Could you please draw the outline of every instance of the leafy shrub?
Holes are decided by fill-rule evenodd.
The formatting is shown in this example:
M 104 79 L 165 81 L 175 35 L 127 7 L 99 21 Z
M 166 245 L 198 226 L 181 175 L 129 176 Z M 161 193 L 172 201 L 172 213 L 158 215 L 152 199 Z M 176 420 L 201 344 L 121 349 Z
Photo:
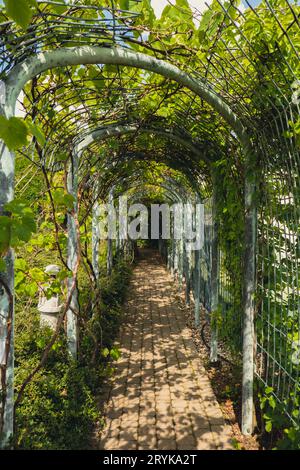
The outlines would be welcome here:
M 263 413 L 262 417 L 263 419 L 265 431 L 269 434 L 271 443 L 275 441 L 275 449 L 284 450 L 300 450 L 300 431 L 299 426 L 295 425 L 290 426 L 291 422 L 285 411 L 289 410 L 293 418 L 298 419 L 299 410 L 294 408 L 294 392 L 290 392 L 290 404 L 288 399 L 286 399 L 281 403 L 275 399 L 273 387 L 266 387 L 263 393 L 259 394 L 260 402 L 260 406 Z M 296 403 L 298 405 L 298 399 Z
M 68 356 L 65 334 L 62 332 L 52 348 L 45 365 L 27 386 L 21 401 L 16 410 L 16 418 L 15 447 L 25 449 L 85 449 L 90 446 L 91 434 L 96 422 L 101 422 L 101 415 L 96 403 L 96 397 L 100 392 L 104 378 L 111 374 L 112 369 L 108 361 L 118 359 L 119 353 L 113 345 L 121 319 L 121 308 L 129 278 L 130 271 L 124 262 L 120 262 L 114 269 L 111 276 L 102 278 L 100 289 L 102 293 L 100 305 L 95 316 L 81 325 L 80 355 L 77 362 L 72 361 Z M 36 307 L 17 316 L 16 333 L 16 388 L 17 392 L 27 376 L 39 363 L 42 354 L 52 335 L 52 331 L 47 327 L 40 327 Z M 81 300 L 83 307 L 90 295 L 90 288 L 86 280 L 82 288 Z M 98 350 L 96 361 L 92 360 L 93 347 L 95 339 Z

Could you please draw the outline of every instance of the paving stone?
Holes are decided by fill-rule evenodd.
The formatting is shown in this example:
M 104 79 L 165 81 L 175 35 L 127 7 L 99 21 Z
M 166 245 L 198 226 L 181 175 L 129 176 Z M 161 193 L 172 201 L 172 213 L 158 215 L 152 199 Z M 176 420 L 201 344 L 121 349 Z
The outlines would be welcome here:
M 178 450 L 192 450 L 196 449 L 196 445 L 197 446 L 195 437 L 191 434 L 187 435 L 183 435 L 181 436 L 177 435 L 177 446 Z
M 164 439 L 158 440 L 157 449 L 160 450 L 176 450 L 177 448 L 176 440 L 174 439 L 169 439 L 168 438 Z
M 231 430 L 229 426 L 223 425 L 216 425 L 212 424 L 211 426 L 212 434 L 217 446 L 217 449 L 222 450 L 232 450 L 233 446 L 232 445 L 232 435 Z
M 145 257 L 140 259 L 134 270 L 125 308 L 125 316 L 117 343 L 122 355 L 116 365 L 116 372 L 114 377 L 104 390 L 103 399 L 107 401 L 105 408 L 106 425 L 101 437 L 100 448 L 110 450 L 150 450 L 184 450 L 231 449 L 231 429 L 225 422 L 202 363 L 199 359 L 189 330 L 186 325 L 185 313 L 174 299 L 173 279 L 161 263 L 157 254 L 153 253 L 151 257 Z

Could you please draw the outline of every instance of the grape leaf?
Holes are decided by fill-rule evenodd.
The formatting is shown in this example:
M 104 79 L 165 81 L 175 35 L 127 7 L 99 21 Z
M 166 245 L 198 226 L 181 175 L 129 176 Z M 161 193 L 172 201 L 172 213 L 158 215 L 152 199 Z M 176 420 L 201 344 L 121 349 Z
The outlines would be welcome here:
M 16 22 L 20 26 L 25 29 L 29 24 L 33 15 L 34 11 L 32 7 L 36 6 L 36 0 L 4 0 L 4 2 L 8 16 Z
M 20 148 L 25 145 L 26 145 L 27 141 L 28 129 L 26 125 L 21 118 L 13 117 L 7 119 L 3 116 L 0 116 L 0 137 L 5 143 L 10 150 L 16 150 Z

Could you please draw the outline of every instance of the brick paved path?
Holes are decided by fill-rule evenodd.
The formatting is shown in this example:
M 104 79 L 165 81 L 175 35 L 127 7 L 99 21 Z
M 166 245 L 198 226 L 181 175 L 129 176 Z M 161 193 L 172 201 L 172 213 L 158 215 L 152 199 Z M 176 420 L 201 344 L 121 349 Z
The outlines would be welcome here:
M 106 426 L 101 436 L 100 448 L 113 450 L 120 449 L 149 449 L 170 450 L 221 449 L 230 448 L 230 428 L 225 423 L 204 368 L 199 359 L 184 318 L 184 313 L 174 299 L 174 288 L 172 278 L 159 260 L 158 255 L 153 254 L 140 260 L 134 271 L 126 309 L 124 325 L 121 331 L 119 345 L 122 355 L 117 364 L 116 372 L 105 408 Z

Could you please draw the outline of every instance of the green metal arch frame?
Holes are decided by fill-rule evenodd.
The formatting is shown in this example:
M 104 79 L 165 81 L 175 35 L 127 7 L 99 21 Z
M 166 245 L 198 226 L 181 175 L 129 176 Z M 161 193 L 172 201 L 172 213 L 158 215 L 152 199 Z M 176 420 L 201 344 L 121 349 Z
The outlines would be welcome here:
M 177 67 L 164 61 L 142 53 L 133 52 L 120 47 L 107 48 L 91 46 L 81 46 L 83 47 L 65 48 L 61 48 L 51 51 L 41 52 L 32 57 L 26 59 L 11 70 L 5 81 L 6 87 L 6 102 L 10 104 L 7 110 L 9 116 L 13 114 L 13 106 L 17 99 L 24 85 L 31 79 L 42 72 L 55 67 L 75 65 L 96 64 L 123 65 L 143 69 L 158 74 L 175 81 L 194 92 L 214 108 L 228 123 L 236 133 L 241 142 L 244 143 L 248 140 L 247 134 L 240 120 L 223 99 L 203 82 L 194 78 L 182 71 Z
M 145 157 L 147 157 L 147 161 L 148 160 L 152 159 L 150 160 L 156 161 L 155 158 L 148 158 L 149 157 L 147 153 L 145 152 L 139 151 L 136 151 L 132 152 L 127 152 L 125 156 L 124 155 L 123 163 L 130 162 L 128 161 L 134 160 L 138 160 L 145 161 Z M 197 179 L 192 174 L 187 171 L 186 172 L 184 167 L 177 168 L 173 168 L 165 159 L 164 163 L 174 169 L 177 169 L 185 175 L 194 191 L 198 193 L 198 186 L 197 188 L 198 183 Z
M 211 164 L 212 162 L 206 155 L 197 148 L 197 144 L 190 139 L 186 139 L 167 129 L 157 129 L 153 127 L 144 127 L 137 124 L 117 124 L 113 125 L 92 129 L 86 132 L 81 141 L 81 135 L 76 139 L 75 150 L 79 155 L 86 150 L 91 144 L 98 140 L 102 140 L 123 135 L 139 132 L 149 134 L 156 134 L 170 139 L 185 147 L 201 160 L 205 161 L 206 163 Z
M 243 381 L 243 404 L 242 431 L 249 435 L 252 431 L 254 354 L 253 353 L 254 327 L 253 322 L 254 314 L 255 270 L 256 211 L 254 202 L 255 180 L 253 173 L 255 166 L 255 154 L 252 148 L 251 140 L 240 120 L 223 99 L 203 82 L 192 77 L 173 65 L 145 54 L 134 52 L 118 47 L 108 48 L 85 46 L 72 48 L 61 48 L 56 50 L 41 52 L 17 65 L 11 70 L 5 81 L 5 103 L 3 107 L 4 113 L 8 118 L 14 115 L 17 98 L 25 84 L 37 75 L 51 68 L 74 65 L 97 64 L 123 65 L 143 69 L 158 74 L 175 81 L 191 90 L 213 107 L 225 120 L 231 127 L 240 141 L 245 157 L 245 241 L 244 304 Z M 0 207 L 2 211 L 5 203 L 13 199 L 14 191 L 14 156 L 2 143 L 0 172 L 1 176 Z M 6 376 L 7 389 L 6 402 L 4 434 L 3 443 L 7 442 L 13 430 L 13 347 L 12 343 L 8 353 L 7 367 L 9 370 Z M 7 268 L 5 279 L 11 294 L 13 292 L 14 266 L 13 253 L 9 252 L 6 258 Z M 10 301 L 8 295 L 2 295 L 0 301 L 0 310 L 4 318 L 9 318 L 10 312 Z M 13 340 L 13 331 L 11 331 L 10 344 Z M 13 322 L 13 317 L 9 320 Z

